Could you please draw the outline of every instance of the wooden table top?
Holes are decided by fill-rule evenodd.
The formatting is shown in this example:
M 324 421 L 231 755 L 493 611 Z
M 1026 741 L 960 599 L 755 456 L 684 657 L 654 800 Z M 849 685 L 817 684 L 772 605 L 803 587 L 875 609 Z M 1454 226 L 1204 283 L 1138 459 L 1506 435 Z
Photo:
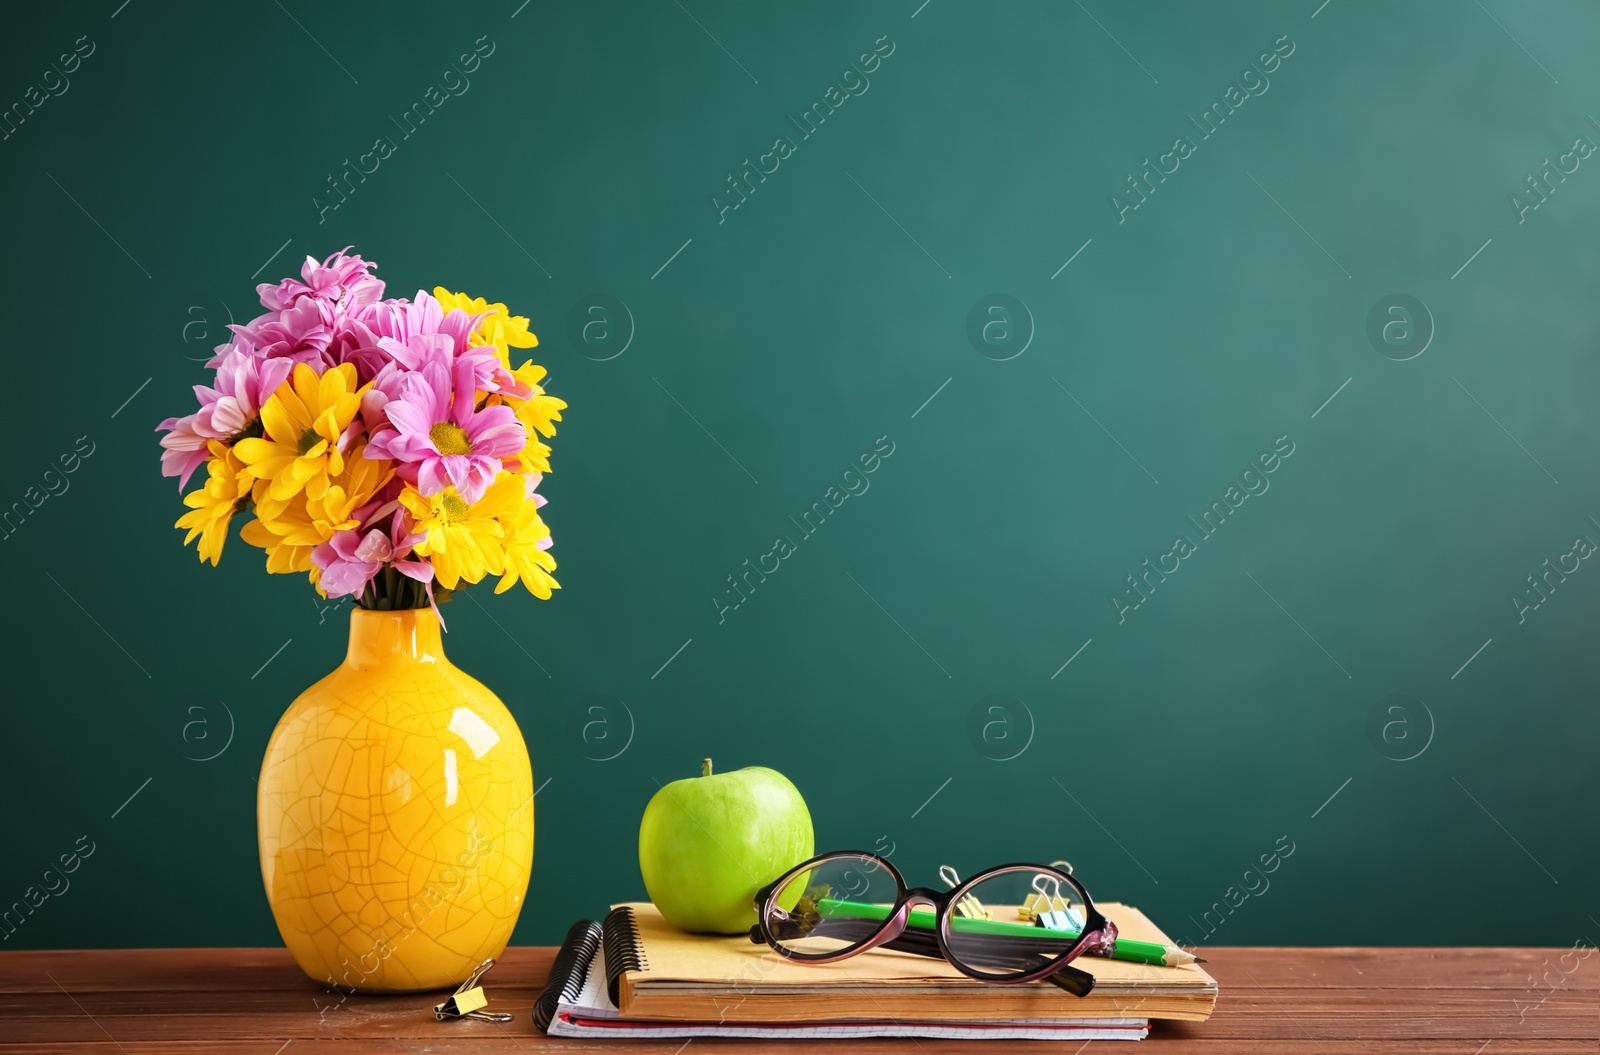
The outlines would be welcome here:
M 283 949 L 212 949 L 20 951 L 0 952 L 0 1055 L 89 1051 L 128 1055 L 303 1055 L 315 1053 L 524 1053 L 580 1049 L 676 1055 L 686 1042 L 552 1039 L 535 1032 L 529 1012 L 555 952 L 550 948 L 510 948 L 486 980 L 492 1008 L 515 1013 L 514 1022 L 435 1021 L 430 1008 L 443 996 L 344 997 L 308 981 Z M 1559 949 L 1218 948 L 1204 950 L 1222 992 L 1215 1015 L 1205 1023 L 1156 1022 L 1145 1044 L 1172 1052 L 1293 1055 L 1410 1052 L 1432 1055 L 1556 1054 L 1600 1051 L 1600 956 Z M 954 1055 L 987 1049 L 1065 1053 L 1065 1043 L 1013 1041 L 853 1040 L 806 1043 L 803 1048 Z M 696 1039 L 692 1046 L 791 1055 L 802 1048 L 791 1042 Z M 1123 1042 L 1090 1042 L 1099 1050 L 1121 1051 Z

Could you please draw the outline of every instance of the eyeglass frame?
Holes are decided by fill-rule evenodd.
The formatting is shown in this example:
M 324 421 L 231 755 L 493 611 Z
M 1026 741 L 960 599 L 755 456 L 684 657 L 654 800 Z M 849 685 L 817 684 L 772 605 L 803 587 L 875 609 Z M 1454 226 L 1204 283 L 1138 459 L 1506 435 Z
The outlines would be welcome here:
M 1000 865 L 984 870 L 945 892 L 926 887 L 909 887 L 898 869 L 888 860 L 871 852 L 842 850 L 819 855 L 797 865 L 757 891 L 754 900 L 757 922 L 749 932 L 753 942 L 763 941 L 779 955 L 797 963 L 819 966 L 835 962 L 893 943 L 909 930 L 909 916 L 914 906 L 923 905 L 935 911 L 934 935 L 939 956 L 961 973 L 988 984 L 1018 984 L 1046 980 L 1082 998 L 1093 988 L 1094 976 L 1070 964 L 1084 953 L 1110 955 L 1118 933 L 1116 924 L 1100 913 L 1083 885 L 1073 875 L 1052 866 L 1023 862 Z M 1083 901 L 1085 922 L 1074 944 L 1045 964 L 1033 970 L 1000 976 L 986 974 L 960 961 L 950 950 L 947 935 L 955 906 L 981 883 L 998 874 L 1018 870 L 1033 870 L 1070 887 Z M 769 914 L 777 896 L 795 877 L 828 861 L 842 858 L 869 861 L 884 869 L 896 882 L 897 896 L 876 934 L 846 949 L 824 954 L 805 954 L 784 947 L 768 927 Z M 907 949 L 926 955 L 933 955 L 921 949 Z

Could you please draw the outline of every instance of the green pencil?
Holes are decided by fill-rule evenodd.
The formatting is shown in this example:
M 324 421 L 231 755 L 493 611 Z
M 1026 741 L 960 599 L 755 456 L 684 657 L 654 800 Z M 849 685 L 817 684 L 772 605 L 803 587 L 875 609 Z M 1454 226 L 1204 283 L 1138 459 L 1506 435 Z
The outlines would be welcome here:
M 1170 945 L 1119 938 L 1115 942 L 1111 958 L 1160 966 L 1178 966 L 1202 961 L 1186 950 Z M 1071 939 L 1077 936 L 1077 932 L 1018 923 L 954 916 L 951 920 L 952 929 L 971 933 L 1028 937 L 1058 936 Z M 890 906 L 829 899 L 822 899 L 817 905 L 823 915 L 841 915 L 872 919 L 885 919 L 890 913 Z M 935 913 L 923 910 L 913 910 L 909 915 L 908 926 L 922 930 L 933 930 L 936 925 Z

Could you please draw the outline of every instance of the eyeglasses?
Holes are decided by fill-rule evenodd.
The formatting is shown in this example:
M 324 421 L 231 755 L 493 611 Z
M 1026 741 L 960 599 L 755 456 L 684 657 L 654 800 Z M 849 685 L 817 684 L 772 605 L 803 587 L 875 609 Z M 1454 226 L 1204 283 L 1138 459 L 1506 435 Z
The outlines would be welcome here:
M 888 860 L 862 851 L 838 851 L 809 859 L 756 893 L 757 925 L 749 931 L 752 943 L 768 943 L 779 955 L 799 963 L 826 965 L 880 947 L 943 959 L 967 976 L 986 983 L 1011 984 L 1047 980 L 1081 998 L 1093 988 L 1094 976 L 1069 964 L 1085 952 L 1108 956 L 1117 937 L 1116 926 L 1097 911 L 1085 889 L 1071 874 L 1052 866 L 1013 863 L 989 869 L 945 891 L 909 886 Z M 1045 911 L 1037 926 L 987 918 L 984 903 L 1016 906 L 1026 902 Z

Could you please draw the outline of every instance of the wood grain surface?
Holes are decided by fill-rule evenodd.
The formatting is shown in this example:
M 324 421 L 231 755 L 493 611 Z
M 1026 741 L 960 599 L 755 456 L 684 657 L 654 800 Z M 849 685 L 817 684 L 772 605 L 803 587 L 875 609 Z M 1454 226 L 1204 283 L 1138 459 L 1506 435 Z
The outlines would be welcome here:
M 485 980 L 491 1008 L 516 1014 L 513 1023 L 436 1022 L 430 1008 L 443 996 L 344 996 L 308 981 L 282 949 L 206 949 L 19 951 L 0 953 L 0 1054 L 86 1052 L 133 1055 L 302 1055 L 306 1053 L 521 1053 L 583 1049 L 675 1055 L 685 1043 L 549 1039 L 533 1030 L 529 1010 L 554 956 L 554 948 L 511 948 Z M 1212 948 L 1204 951 L 1222 990 L 1216 1014 L 1207 1023 L 1155 1023 L 1145 1043 L 1172 1052 L 1296 1055 L 1404 1052 L 1422 1055 L 1557 1055 L 1600 1050 L 1600 955 L 1581 959 L 1569 949 Z M 1073 1052 L 1080 1047 L 1056 1042 L 907 1040 L 804 1042 L 693 1040 L 692 1047 L 783 1054 L 809 1049 L 957 1055 L 982 1050 Z M 1090 1043 L 1097 1050 L 1120 1050 L 1121 1041 Z

